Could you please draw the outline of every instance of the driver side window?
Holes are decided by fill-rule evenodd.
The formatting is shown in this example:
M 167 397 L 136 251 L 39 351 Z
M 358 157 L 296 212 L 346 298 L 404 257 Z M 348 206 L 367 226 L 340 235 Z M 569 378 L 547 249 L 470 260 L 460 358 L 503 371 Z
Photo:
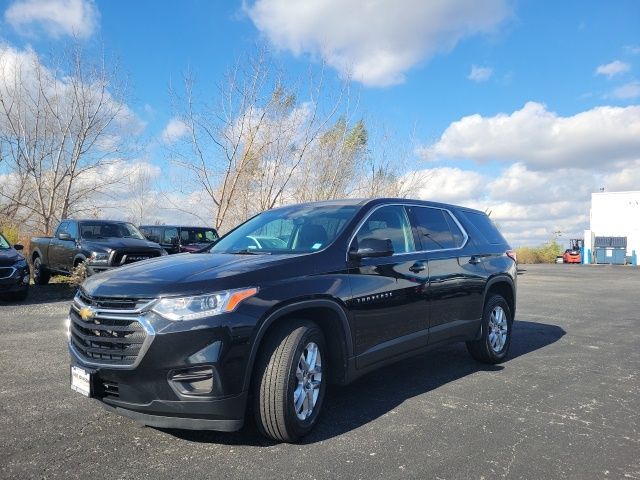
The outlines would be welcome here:
M 163 243 L 167 244 L 171 244 L 176 241 L 177 241 L 178 237 L 178 232 L 177 228 L 168 228 L 164 230 L 163 241 Z
M 407 253 L 416 251 L 411 226 L 404 207 L 399 205 L 389 205 L 377 209 L 368 217 L 360 228 L 355 238 L 357 243 L 356 248 L 364 239 L 373 238 L 383 240 L 390 239 L 395 253 Z

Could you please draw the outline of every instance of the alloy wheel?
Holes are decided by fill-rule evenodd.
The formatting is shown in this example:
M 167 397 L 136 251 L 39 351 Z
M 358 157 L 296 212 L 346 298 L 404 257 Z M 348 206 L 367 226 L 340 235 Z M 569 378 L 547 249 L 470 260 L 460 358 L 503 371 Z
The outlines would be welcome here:
M 492 312 L 488 323 L 489 331 L 488 338 L 491 349 L 496 353 L 500 353 L 506 344 L 508 332 L 508 326 L 507 315 L 501 306 L 495 306 Z
M 309 342 L 302 352 L 296 368 L 296 376 L 297 384 L 293 394 L 294 408 L 298 419 L 305 421 L 312 414 L 318 399 L 322 378 L 322 359 L 320 350 L 317 344 L 313 342 Z

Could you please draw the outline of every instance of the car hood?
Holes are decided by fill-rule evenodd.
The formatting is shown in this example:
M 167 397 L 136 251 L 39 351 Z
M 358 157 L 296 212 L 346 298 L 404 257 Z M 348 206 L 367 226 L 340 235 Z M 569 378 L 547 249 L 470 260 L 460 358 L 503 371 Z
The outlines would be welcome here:
M 158 244 L 146 240 L 131 238 L 119 238 L 111 237 L 113 238 L 97 239 L 87 239 L 83 241 L 83 245 L 86 249 L 91 250 L 105 251 L 122 248 L 146 248 L 158 250 L 160 248 Z
M 82 285 L 82 289 L 90 296 L 111 297 L 146 298 L 163 296 L 188 295 L 247 286 L 251 279 L 255 285 L 255 271 L 267 269 L 281 270 L 282 264 L 298 260 L 299 255 L 248 255 L 214 254 L 205 253 L 199 254 L 184 253 L 138 262 L 89 277 Z
M 4 249 L 0 250 L 0 267 L 12 266 L 17 262 L 25 258 L 19 252 L 12 248 L 8 249 Z

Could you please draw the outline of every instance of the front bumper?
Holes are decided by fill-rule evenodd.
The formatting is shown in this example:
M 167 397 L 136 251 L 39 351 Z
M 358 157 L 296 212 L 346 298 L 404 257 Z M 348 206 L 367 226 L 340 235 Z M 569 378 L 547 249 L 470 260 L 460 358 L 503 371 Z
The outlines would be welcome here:
M 198 322 L 174 322 L 168 321 L 151 312 L 146 312 L 145 320 L 154 331 L 147 348 L 136 362 L 129 366 L 100 365 L 98 361 L 87 359 L 70 343 L 71 364 L 82 368 L 91 373 L 91 396 L 99 401 L 109 410 L 140 422 L 146 425 L 162 428 L 232 431 L 240 429 L 244 422 L 247 398 L 247 392 L 242 389 L 249 347 L 245 341 L 234 342 L 227 324 L 232 320 L 223 315 Z M 210 388 L 193 394 L 193 389 L 188 388 L 191 384 L 177 379 L 189 373 L 203 371 L 211 372 Z M 239 318 L 233 318 L 235 324 Z
M 86 264 L 87 276 L 95 275 L 95 274 L 107 271 L 117 267 L 119 266 L 114 266 L 102 264 L 92 264 L 88 262 Z
M 160 428 L 169 428 L 193 430 L 212 430 L 230 432 L 240 430 L 244 423 L 244 414 L 247 397 L 246 393 L 225 399 L 197 402 L 176 402 L 156 400 L 147 405 L 133 404 L 101 399 L 102 406 L 112 412 L 132 419 L 145 425 Z

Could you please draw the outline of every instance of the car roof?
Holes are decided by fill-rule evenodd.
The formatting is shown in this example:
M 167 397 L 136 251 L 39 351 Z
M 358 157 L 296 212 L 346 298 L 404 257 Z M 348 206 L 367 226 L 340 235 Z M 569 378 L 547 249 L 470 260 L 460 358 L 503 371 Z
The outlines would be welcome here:
M 285 205 L 273 209 L 273 210 L 286 209 L 298 206 L 319 206 L 349 206 L 368 207 L 383 204 L 392 204 L 417 205 L 440 208 L 461 210 L 476 213 L 484 214 L 486 213 L 478 210 L 453 204 L 406 198 L 382 197 L 380 198 L 363 198 L 330 200 Z

